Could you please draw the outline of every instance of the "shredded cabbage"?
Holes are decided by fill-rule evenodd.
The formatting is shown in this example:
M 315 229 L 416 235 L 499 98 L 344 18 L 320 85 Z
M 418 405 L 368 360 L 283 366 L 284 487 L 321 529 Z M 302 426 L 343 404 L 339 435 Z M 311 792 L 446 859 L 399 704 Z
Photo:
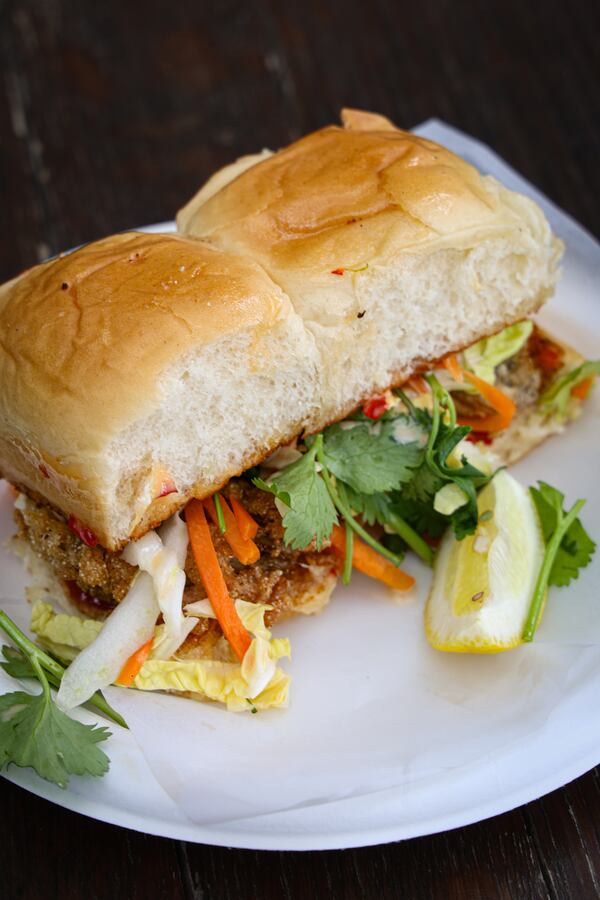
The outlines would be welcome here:
M 188 633 L 182 607 L 183 593 L 186 581 L 184 568 L 187 551 L 187 528 L 176 512 L 161 528 L 161 536 L 154 531 L 150 531 L 139 540 L 130 542 L 123 551 L 122 556 L 128 563 L 151 575 L 159 607 L 164 619 L 166 630 L 165 639 L 168 656 L 172 655 L 184 641 Z
M 206 660 L 183 660 L 171 659 L 166 656 L 169 649 L 165 626 L 160 624 L 154 628 L 154 641 L 151 654 L 134 682 L 135 687 L 142 690 L 179 690 L 192 692 L 211 700 L 225 703 L 230 710 L 250 710 L 253 706 L 260 709 L 287 705 L 290 678 L 275 664 L 278 659 L 292 656 L 288 638 L 272 638 L 264 623 L 264 614 L 274 607 L 237 600 L 236 607 L 241 619 L 254 638 L 243 663 Z M 78 652 L 94 646 L 99 666 L 103 666 L 108 650 L 100 652 L 95 640 L 116 614 L 112 613 L 106 623 L 55 612 L 50 604 L 39 601 L 32 609 L 31 628 L 45 646 L 66 661 L 74 660 Z M 197 615 L 214 618 L 214 613 L 208 600 L 201 600 L 189 605 Z M 197 621 L 195 617 L 186 617 L 184 629 L 187 635 Z M 134 650 L 149 638 L 137 637 Z M 114 667 L 116 678 L 123 664 L 120 660 Z M 98 687 L 105 687 L 109 682 L 104 677 Z M 159 612 L 154 599 L 154 620 Z M 149 579 L 146 584 L 151 587 Z
M 458 509 L 468 503 L 469 498 L 459 485 L 451 481 L 436 492 L 434 499 L 434 507 L 435 511 L 443 515 L 450 516 Z
M 38 637 L 39 643 L 63 661 L 70 662 L 75 658 L 79 651 L 84 649 L 95 640 L 102 628 L 103 622 L 63 613 L 56 613 L 50 603 L 38 601 L 32 606 L 30 628 Z
M 159 612 L 151 577 L 144 572 L 140 572 L 135 578 L 127 594 L 106 620 L 95 640 L 79 653 L 64 674 L 57 696 L 57 703 L 64 712 L 87 701 L 95 692 L 114 682 L 129 657 L 152 637 Z
M 161 527 L 158 533 L 165 547 L 173 551 L 175 555 L 177 563 L 184 570 L 186 561 L 189 538 L 186 524 L 181 518 L 179 513 L 174 513 Z
M 253 696 L 239 664 L 209 660 L 160 660 L 150 659 L 145 662 L 134 683 L 135 688 L 148 691 L 159 690 L 189 692 L 214 701 L 223 702 L 230 711 L 249 711 L 254 707 L 258 709 L 287 706 L 290 680 L 289 676 L 276 667 L 268 684 L 258 694 Z
M 235 603 L 236 610 L 245 628 L 255 636 L 270 640 L 270 633 L 264 622 L 265 613 L 273 609 L 273 605 L 254 603 L 242 600 L 236 600 Z M 216 619 L 216 615 L 208 599 L 204 599 L 189 604 L 184 608 L 187 613 L 191 612 L 200 617 L 211 618 Z
M 500 460 L 496 453 L 490 447 L 482 447 L 479 445 L 464 439 L 457 444 L 448 456 L 447 463 L 451 468 L 459 468 L 465 459 L 474 466 L 486 475 L 491 475 L 500 465 Z
M 241 677 L 246 684 L 244 696 L 252 698 L 261 694 L 276 676 L 277 671 L 275 661 L 284 656 L 291 657 L 291 649 L 289 640 L 284 638 L 272 639 L 271 633 L 264 623 L 265 613 L 274 608 L 267 604 L 258 604 L 238 599 L 235 604 L 239 617 L 246 628 L 254 637 L 239 668 Z M 191 611 L 200 616 L 216 618 L 208 600 L 202 600 L 188 605 L 185 611 Z M 238 676 L 236 671 L 236 684 Z
M 152 657 L 165 660 L 173 656 L 191 632 L 199 619 L 190 616 L 184 620 L 181 633 L 176 636 L 171 635 L 165 625 L 157 626 L 152 647 Z
M 596 361 L 587 361 L 569 372 L 562 371 L 546 390 L 540 399 L 541 406 L 548 415 L 554 415 L 558 419 L 564 419 L 568 414 L 572 389 L 586 379 L 600 374 L 600 360 Z
M 463 359 L 466 366 L 476 375 L 489 383 L 494 384 L 495 380 L 495 368 L 518 352 L 526 342 L 531 334 L 534 324 L 529 320 L 525 320 L 507 327 L 500 332 L 479 341 L 463 351 Z

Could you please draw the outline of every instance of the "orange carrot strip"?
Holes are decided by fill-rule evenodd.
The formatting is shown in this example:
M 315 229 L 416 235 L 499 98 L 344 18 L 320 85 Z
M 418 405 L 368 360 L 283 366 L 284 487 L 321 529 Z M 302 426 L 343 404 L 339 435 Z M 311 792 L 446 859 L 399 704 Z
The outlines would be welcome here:
M 260 551 L 256 544 L 251 540 L 244 539 L 241 534 L 234 515 L 225 498 L 221 494 L 220 498 L 223 515 L 225 521 L 226 529 L 223 536 L 229 545 L 237 559 L 244 565 L 249 565 L 257 561 L 260 556 Z M 204 505 L 213 523 L 217 525 L 217 516 L 214 501 L 212 497 L 203 500 Z
M 370 547 L 363 541 L 355 535 L 353 542 L 352 565 L 358 570 L 371 577 L 378 579 L 390 587 L 397 590 L 408 590 L 415 582 L 414 578 L 398 568 Z M 345 530 L 336 524 L 332 530 L 331 541 L 334 549 L 341 557 L 345 559 L 346 547 Z
M 246 540 L 251 540 L 256 536 L 259 527 L 257 522 L 254 519 L 247 511 L 243 505 L 234 495 L 230 494 L 229 498 L 241 536 Z
M 516 407 L 512 400 L 497 388 L 467 370 L 462 369 L 455 354 L 452 353 L 443 358 L 442 363 L 456 381 L 463 382 L 465 378 L 478 389 L 484 398 L 495 411 L 495 413 L 481 418 L 471 417 L 460 417 L 459 424 L 469 426 L 477 431 L 486 432 L 493 432 L 501 430 L 509 426 L 516 411 Z
M 571 396 L 583 401 L 587 396 L 594 382 L 594 376 L 589 376 L 574 386 L 571 390 Z
M 125 663 L 115 683 L 122 686 L 129 687 L 132 685 L 137 675 L 141 669 L 149 654 L 153 643 L 153 636 L 132 654 Z
M 192 552 L 209 600 L 225 636 L 240 661 L 242 661 L 247 650 L 251 643 L 251 638 L 240 618 L 230 596 L 219 564 L 206 518 L 204 507 L 201 501 L 194 499 L 189 502 L 186 508 L 186 521 Z
M 468 425 L 478 431 L 485 431 L 492 432 L 501 430 L 509 426 L 516 411 L 515 403 L 505 394 L 497 388 L 467 370 L 463 370 L 464 377 L 477 388 L 489 405 L 495 410 L 494 414 L 482 418 L 470 417 L 459 419 L 459 424 Z
M 420 375 L 417 374 L 410 377 L 407 382 L 407 385 L 417 393 L 420 394 L 425 394 L 430 390 L 424 378 Z
M 462 382 L 464 378 L 464 374 L 462 369 L 457 360 L 456 354 L 451 353 L 443 358 L 442 363 L 451 375 L 453 379 L 459 382 Z

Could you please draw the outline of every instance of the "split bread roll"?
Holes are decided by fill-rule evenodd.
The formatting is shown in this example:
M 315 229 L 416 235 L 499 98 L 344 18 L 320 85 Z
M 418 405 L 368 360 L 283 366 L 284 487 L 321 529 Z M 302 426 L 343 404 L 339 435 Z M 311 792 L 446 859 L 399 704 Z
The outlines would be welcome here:
M 0 471 L 9 481 L 82 521 L 112 551 L 167 517 L 191 497 L 212 494 L 221 485 L 302 431 L 319 398 L 319 361 L 314 343 L 288 298 L 257 264 L 179 236 L 129 233 L 110 237 L 37 267 L 0 288 Z
M 178 216 L 183 236 L 129 233 L 110 237 L 30 270 L 0 289 L 0 473 L 23 490 L 80 519 L 108 550 L 115 550 L 164 519 L 193 496 L 204 497 L 293 437 L 344 417 L 357 404 L 443 356 L 534 312 L 554 288 L 561 249 L 539 208 L 531 200 L 507 190 L 443 148 L 394 128 L 385 118 L 348 111 L 345 128 L 328 127 L 275 154 L 246 158 L 216 175 Z
M 425 362 L 464 347 L 535 311 L 553 291 L 563 246 L 552 233 L 540 208 L 529 198 L 503 188 L 492 176 L 482 177 L 475 168 L 437 144 L 398 129 L 382 116 L 348 109 L 343 114 L 344 127 L 328 126 L 275 153 L 246 157 L 216 174 L 177 215 L 179 232 L 209 240 L 212 245 L 260 263 L 287 294 L 313 338 L 322 364 L 322 393 L 315 417 L 308 419 L 307 427 L 314 431 L 349 412 L 361 400 L 402 381 Z

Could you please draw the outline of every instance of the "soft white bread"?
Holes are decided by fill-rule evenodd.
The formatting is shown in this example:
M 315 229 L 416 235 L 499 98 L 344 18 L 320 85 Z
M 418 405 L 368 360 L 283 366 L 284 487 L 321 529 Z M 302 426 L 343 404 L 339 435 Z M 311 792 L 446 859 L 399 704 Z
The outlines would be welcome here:
M 35 268 L 0 289 L 0 472 L 10 481 L 46 499 L 67 515 L 73 514 L 95 533 L 102 544 L 112 550 L 180 507 L 190 495 L 204 496 L 300 432 L 319 397 L 317 358 L 314 343 L 286 296 L 257 264 L 182 237 L 128 233 L 108 238 Z M 178 490 L 163 497 L 157 495 L 175 486 Z
M 178 214 L 178 230 L 260 263 L 287 294 L 315 340 L 322 364 L 322 392 L 315 416 L 307 422 L 312 431 L 345 414 L 362 399 L 404 379 L 422 363 L 462 347 L 534 312 L 554 289 L 561 249 L 539 207 L 532 200 L 506 189 L 439 145 L 395 128 L 386 118 L 348 109 L 343 113 L 344 127 L 331 126 L 313 133 L 275 154 L 246 157 L 214 176 Z

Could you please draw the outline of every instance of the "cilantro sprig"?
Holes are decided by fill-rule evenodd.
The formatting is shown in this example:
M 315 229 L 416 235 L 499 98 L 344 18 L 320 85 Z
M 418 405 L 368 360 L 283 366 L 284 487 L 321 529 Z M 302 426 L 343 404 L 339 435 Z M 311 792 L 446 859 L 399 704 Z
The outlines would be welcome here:
M 432 412 L 416 406 L 400 389 L 396 392 L 402 401 L 402 407 L 387 409 L 375 422 L 359 410 L 346 421 L 329 426 L 320 434 L 306 439 L 302 457 L 266 481 L 252 473 L 252 481 L 258 487 L 275 495 L 287 507 L 283 513 L 284 541 L 294 549 L 305 549 L 313 540 L 319 550 L 341 518 L 346 530 L 346 552 L 343 579 L 349 581 L 353 532 L 397 566 L 406 547 L 411 548 L 427 565 L 432 565 L 434 553 L 426 538 L 438 538 L 450 522 L 458 539 L 474 532 L 477 525 L 477 493 L 491 478 L 473 465 L 463 455 L 458 463 L 449 461 L 450 456 L 471 429 L 466 426 L 458 426 L 453 399 L 433 375 L 427 375 L 432 397 Z M 436 510 L 435 495 L 446 484 L 458 485 L 465 501 L 447 515 Z M 386 530 L 382 542 L 374 539 L 366 527 L 378 524 Z
M 401 558 L 380 543 L 356 520 L 343 489 L 338 491 L 334 477 L 330 472 L 325 454 L 323 433 L 310 439 L 310 446 L 301 458 L 280 472 L 268 483 L 260 478 L 254 478 L 253 482 L 256 486 L 273 494 L 288 508 L 283 517 L 286 543 L 294 549 L 303 549 L 314 540 L 318 550 L 331 534 L 333 528 L 339 521 L 339 514 L 344 519 L 346 528 L 346 548 L 351 550 L 352 539 L 348 534 L 348 530 L 357 534 L 368 544 L 396 565 L 400 566 Z M 344 568 L 345 578 L 349 578 L 350 562 Z
M 414 442 L 404 444 L 395 442 L 393 435 L 395 418 L 374 422 L 355 422 L 350 429 L 338 424 L 328 427 L 323 434 L 323 463 L 329 471 L 358 494 L 370 495 L 395 489 L 412 478 L 414 468 L 420 464 L 423 450 Z
M 578 577 L 579 570 L 589 564 L 596 546 L 585 530 L 578 516 L 585 503 L 584 499 L 579 499 L 568 512 L 563 509 L 564 496 L 561 492 L 540 480 L 538 488 L 531 487 L 530 492 L 537 511 L 546 547 L 522 637 L 525 642 L 532 641 L 539 622 L 548 586 L 566 586 L 574 579 Z
M 430 469 L 441 480 L 442 484 L 455 483 L 467 497 L 466 505 L 457 509 L 451 518 L 453 528 L 458 540 L 475 531 L 478 521 L 477 492 L 488 483 L 492 476 L 486 475 L 470 463 L 462 455 L 460 466 L 449 466 L 448 458 L 452 452 L 471 430 L 468 426 L 457 426 L 455 405 L 450 395 L 441 385 L 435 375 L 431 374 L 425 377 L 432 390 L 434 401 L 432 426 L 426 452 L 426 459 Z M 447 411 L 449 422 L 444 422 L 444 415 Z
M 341 496 L 328 470 L 325 456 L 323 435 L 319 434 L 315 437 L 313 445 L 316 449 L 316 456 L 321 468 L 321 475 L 333 504 L 345 520 L 345 525 L 357 534 L 374 549 L 397 566 L 401 564 L 402 558 L 379 542 L 355 519 L 352 510 Z
M 50 687 L 58 687 L 65 670 L 59 663 L 30 641 L 4 611 L 0 610 L 0 627 L 11 639 L 18 649 L 7 646 L 2 647 L 3 660 L 0 664 L 6 672 L 16 678 L 33 678 L 40 682 L 41 692 L 37 694 L 15 691 L 0 696 L 0 770 L 11 763 L 23 767 L 31 767 L 43 778 L 64 788 L 68 786 L 70 774 L 101 776 L 109 769 L 109 759 L 98 744 L 111 736 L 106 727 L 83 725 L 62 712 L 53 701 Z M 107 717 L 123 727 L 127 727 L 123 718 L 97 693 L 88 701 Z
M 456 410 L 452 398 L 433 374 L 424 376 L 432 391 L 432 409 L 431 413 L 416 407 L 405 393 L 399 390 L 398 393 L 413 419 L 429 431 L 423 461 L 407 485 L 403 487 L 396 500 L 397 507 L 412 510 L 412 519 L 432 536 L 437 536 L 450 521 L 458 541 L 475 531 L 478 519 L 477 504 L 477 493 L 493 476 L 487 475 L 469 462 L 463 454 L 458 465 L 450 465 L 448 461 L 451 454 L 471 430 L 468 426 L 457 426 Z M 464 494 L 466 502 L 447 517 L 437 513 L 434 507 L 434 496 L 443 486 L 450 483 L 456 484 Z
M 304 549 L 314 540 L 318 550 L 330 535 L 334 525 L 338 522 L 337 512 L 324 483 L 316 467 L 317 446 L 316 442 L 301 458 L 284 469 L 268 483 L 258 477 L 251 479 L 256 486 L 271 493 L 289 508 L 283 517 L 283 523 L 286 543 L 294 549 Z

